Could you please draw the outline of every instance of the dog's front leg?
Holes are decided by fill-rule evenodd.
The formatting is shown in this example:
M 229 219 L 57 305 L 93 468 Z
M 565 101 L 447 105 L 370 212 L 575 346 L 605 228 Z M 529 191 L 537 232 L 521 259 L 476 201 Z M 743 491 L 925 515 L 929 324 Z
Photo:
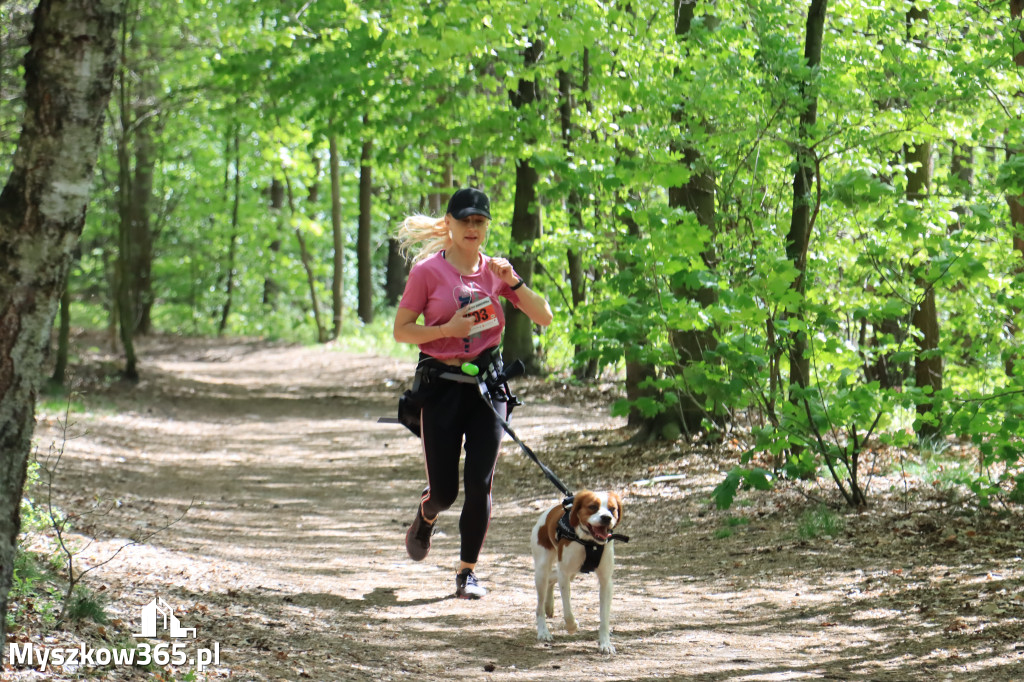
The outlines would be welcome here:
M 535 583 L 537 594 L 536 618 L 537 636 L 538 641 L 547 642 L 552 641 L 553 637 L 546 622 L 546 617 L 551 615 L 551 603 L 553 599 L 551 569 L 549 564 L 543 565 L 539 564 L 535 570 Z
M 558 581 L 563 610 L 564 621 L 568 634 L 574 634 L 578 629 L 578 625 L 571 608 L 571 581 L 574 574 L 568 572 L 560 565 L 558 571 Z
M 612 547 L 608 546 L 605 551 L 605 555 L 596 572 L 599 583 L 600 615 L 599 636 L 598 643 L 600 652 L 604 654 L 615 654 L 615 648 L 610 641 L 610 623 L 611 605 L 613 594 L 613 584 L 612 577 L 614 565 L 614 557 Z
M 543 642 L 552 641 L 553 637 L 549 630 L 545 616 L 552 616 L 553 597 L 554 567 L 555 553 L 540 546 L 535 540 L 533 549 L 535 573 L 535 584 L 537 596 L 536 616 L 537 640 Z

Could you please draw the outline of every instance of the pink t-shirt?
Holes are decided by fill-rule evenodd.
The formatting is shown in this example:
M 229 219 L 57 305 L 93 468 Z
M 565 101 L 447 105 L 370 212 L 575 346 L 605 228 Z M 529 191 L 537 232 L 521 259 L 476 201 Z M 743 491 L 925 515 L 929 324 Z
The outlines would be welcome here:
M 412 267 L 399 307 L 424 315 L 424 325 L 431 326 L 440 325 L 450 320 L 460 308 L 488 299 L 494 304 L 481 312 L 483 321 L 495 316 L 499 324 L 473 334 L 467 338 L 445 338 L 418 345 L 421 351 L 437 359 L 470 358 L 491 347 L 499 345 L 505 324 L 504 314 L 498 296 L 504 297 L 518 308 L 519 295 L 488 268 L 490 258 L 482 253 L 477 271 L 471 275 L 462 275 L 446 260 L 441 252 L 430 256 Z

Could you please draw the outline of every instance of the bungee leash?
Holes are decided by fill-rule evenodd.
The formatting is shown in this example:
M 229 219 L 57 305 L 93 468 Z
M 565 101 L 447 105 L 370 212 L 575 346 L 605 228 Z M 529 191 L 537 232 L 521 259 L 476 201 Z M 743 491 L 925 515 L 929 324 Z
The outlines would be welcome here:
M 509 414 L 514 407 L 522 404 L 511 392 L 508 386 L 508 381 L 525 373 L 525 366 L 521 360 L 517 359 L 508 366 L 492 372 L 480 373 L 480 367 L 470 362 L 463 363 L 460 369 L 461 373 L 428 369 L 430 378 L 436 378 L 459 383 L 476 384 L 484 401 L 492 411 L 503 429 L 532 461 L 539 467 L 549 481 L 565 496 L 562 505 L 567 508 L 571 506 L 574 494 L 536 454 L 517 435 L 507 420 L 494 407 L 490 398 L 491 386 L 503 387 Z M 400 418 L 380 417 L 377 423 L 406 424 Z
M 525 364 L 518 358 L 506 368 L 499 363 L 490 363 L 482 374 L 479 366 L 471 362 L 465 362 L 460 366 L 461 373 L 433 368 L 421 368 L 426 372 L 427 380 L 438 379 L 460 383 L 477 385 L 482 399 L 492 411 L 502 428 L 534 463 L 539 467 L 546 477 L 564 496 L 561 505 L 565 513 L 558 523 L 558 537 L 582 544 L 586 550 L 586 559 L 581 569 L 584 573 L 593 571 L 600 562 L 605 545 L 580 539 L 571 527 L 569 519 L 575 495 L 539 457 L 517 435 L 507 420 L 495 408 L 490 396 L 492 390 L 501 389 L 505 402 L 508 406 L 506 414 L 510 415 L 513 408 L 522 404 L 511 392 L 508 381 L 525 373 Z M 380 417 L 377 423 L 397 423 L 410 427 L 408 423 L 399 418 Z M 629 536 L 613 533 L 608 539 L 629 542 Z M 400 415 L 403 408 L 400 402 Z
M 465 374 L 443 373 L 439 378 L 466 383 L 476 383 L 485 402 L 490 408 L 503 429 L 523 451 L 542 471 L 548 480 L 567 498 L 570 505 L 574 494 L 539 458 L 516 434 L 509 423 L 494 407 L 489 397 L 489 388 L 484 377 Z M 511 393 L 507 385 L 508 380 L 521 375 L 525 372 L 525 366 L 522 361 L 517 359 L 510 365 L 509 369 L 501 371 L 495 378 L 495 384 L 503 385 L 510 405 L 514 406 L 521 404 Z M 477 369 L 475 365 L 467 363 L 471 367 Z M 466 371 L 465 364 L 462 369 Z
M 478 383 L 483 400 L 492 410 L 504 430 L 520 447 L 564 496 L 562 503 L 564 514 L 559 520 L 558 529 L 558 536 L 583 545 L 586 550 L 586 559 L 580 571 L 586 573 L 592 572 L 600 562 L 605 545 L 584 540 L 577 536 L 569 521 L 575 495 L 560 480 L 515 433 L 506 419 L 502 417 L 494 407 L 489 397 L 489 387 L 484 377 L 480 377 L 472 371 L 480 369 L 471 363 L 465 363 L 461 368 L 464 374 L 445 372 L 440 374 L 439 378 L 462 383 Z M 495 385 L 503 386 L 505 395 L 512 406 L 521 404 L 508 387 L 507 381 L 525 373 L 525 365 L 517 358 L 507 370 L 503 368 L 495 377 Z M 625 543 L 629 542 L 629 536 L 617 533 L 610 534 L 607 540 L 618 540 Z

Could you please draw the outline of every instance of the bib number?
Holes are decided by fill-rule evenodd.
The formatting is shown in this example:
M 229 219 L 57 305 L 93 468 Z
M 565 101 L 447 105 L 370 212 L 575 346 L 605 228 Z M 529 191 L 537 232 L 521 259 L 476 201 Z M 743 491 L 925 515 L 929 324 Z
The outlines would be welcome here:
M 500 324 L 496 310 L 496 306 L 494 302 L 490 297 L 486 297 L 471 304 L 464 309 L 463 313 L 471 318 L 473 323 L 470 329 L 470 334 L 474 335 L 497 326 Z

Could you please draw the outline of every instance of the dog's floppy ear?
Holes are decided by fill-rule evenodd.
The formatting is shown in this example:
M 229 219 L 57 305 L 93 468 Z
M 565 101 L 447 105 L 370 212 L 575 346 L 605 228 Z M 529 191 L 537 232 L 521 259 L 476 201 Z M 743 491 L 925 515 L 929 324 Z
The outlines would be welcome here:
M 579 512 L 582 496 L 582 492 L 578 492 L 574 495 L 571 508 L 570 509 L 569 524 L 571 528 L 576 527 L 579 521 Z
M 569 519 L 569 523 L 570 527 L 575 527 L 580 523 L 580 519 L 582 507 L 586 504 L 587 497 L 594 494 L 585 490 L 576 493 L 574 497 Z
M 621 522 L 623 511 L 623 505 L 621 497 L 615 492 L 611 490 L 608 494 L 609 500 L 609 506 L 613 508 L 613 512 L 616 518 L 617 522 Z

